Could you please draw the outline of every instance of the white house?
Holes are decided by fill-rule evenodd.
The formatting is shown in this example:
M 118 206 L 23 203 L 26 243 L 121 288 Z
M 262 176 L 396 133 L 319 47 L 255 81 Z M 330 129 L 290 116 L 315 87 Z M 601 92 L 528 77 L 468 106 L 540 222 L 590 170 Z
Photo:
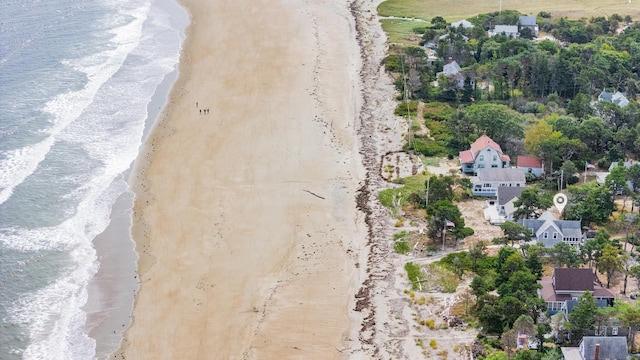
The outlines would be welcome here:
M 446 77 L 451 80 L 454 85 L 459 88 L 464 88 L 465 74 L 461 73 L 461 68 L 457 62 L 450 57 L 447 62 L 443 67 L 443 71 L 436 74 L 436 78 L 439 78 L 442 74 Z
M 524 174 L 521 170 L 513 168 L 480 168 L 477 172 L 477 176 L 471 178 L 472 186 L 472 194 L 476 196 L 496 197 L 499 187 L 524 187 L 526 182 Z
M 598 102 L 602 101 L 609 102 L 616 104 L 620 107 L 626 107 L 629 103 L 628 99 L 627 99 L 625 94 L 618 91 L 614 92 L 608 92 L 604 89 L 599 95 L 597 100 Z
M 521 15 L 519 18 L 519 24 L 521 28 L 528 28 L 531 30 L 534 37 L 537 37 L 539 32 L 539 28 L 537 24 L 537 21 L 535 16 L 525 15 Z
M 488 37 L 492 37 L 496 35 L 503 34 L 511 38 L 518 38 L 519 34 L 517 25 L 497 25 L 494 27 L 495 28 L 488 31 Z
M 457 28 L 461 26 L 464 28 L 474 28 L 474 25 L 470 22 L 467 20 L 465 19 L 460 21 L 451 23 L 451 27 L 453 28 Z
M 583 236 L 580 220 L 557 220 L 549 211 L 545 211 L 538 219 L 527 219 L 523 220 L 523 226 L 529 229 L 532 235 L 530 240 L 532 241 L 544 244 L 546 248 L 552 248 L 556 243 L 563 242 L 578 247 L 582 244 Z
M 504 168 L 509 167 L 510 162 L 510 158 L 508 155 L 504 154 L 500 146 L 491 139 L 486 133 L 486 132 L 470 145 L 470 150 L 466 150 L 459 153 L 459 159 L 461 164 L 461 168 L 464 173 L 472 174 L 476 174 L 479 169 L 488 168 Z
M 525 174 L 529 173 L 538 178 L 542 175 L 543 171 L 542 163 L 540 159 L 534 156 L 522 155 L 518 155 L 516 161 L 516 168 L 521 169 Z
M 507 221 L 515 221 L 513 215 L 516 209 L 517 209 L 514 203 L 518 198 L 524 189 L 524 187 L 511 187 L 499 186 L 497 192 L 497 200 L 489 200 L 487 206 L 484 210 L 485 219 L 493 225 L 499 225 Z

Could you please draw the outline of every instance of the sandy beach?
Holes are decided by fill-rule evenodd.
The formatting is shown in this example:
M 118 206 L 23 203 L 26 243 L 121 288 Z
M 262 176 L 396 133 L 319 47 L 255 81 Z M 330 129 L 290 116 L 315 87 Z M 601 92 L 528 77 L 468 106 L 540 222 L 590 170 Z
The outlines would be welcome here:
M 142 152 L 133 178 L 135 194 L 133 234 L 139 256 L 140 289 L 135 300 L 132 325 L 127 331 L 118 358 L 143 359 L 345 358 L 358 347 L 362 313 L 354 312 L 355 295 L 364 280 L 367 257 L 367 228 L 364 214 L 356 208 L 357 191 L 364 183 L 365 172 L 357 135 L 362 103 L 360 76 L 361 61 L 360 48 L 356 38 L 356 26 L 347 1 L 335 0 L 324 2 L 290 1 L 182 0 L 192 17 L 181 57 L 178 79 L 173 88 L 168 103 Z

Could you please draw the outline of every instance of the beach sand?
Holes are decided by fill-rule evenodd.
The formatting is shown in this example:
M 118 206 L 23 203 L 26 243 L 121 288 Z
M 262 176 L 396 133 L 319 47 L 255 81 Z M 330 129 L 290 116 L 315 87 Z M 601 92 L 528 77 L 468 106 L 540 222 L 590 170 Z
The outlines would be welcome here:
M 179 75 L 165 107 L 139 158 L 133 178 L 135 194 L 133 234 L 139 258 L 140 289 L 136 296 L 132 325 L 126 332 L 122 347 L 113 357 L 132 359 L 346 358 L 358 348 L 361 314 L 353 311 L 356 293 L 364 280 L 367 250 L 367 229 L 363 213 L 356 209 L 357 190 L 363 185 L 365 175 L 357 134 L 362 100 L 360 78 L 361 57 L 353 18 L 346 0 L 323 1 L 181 0 L 192 16 L 180 62 Z

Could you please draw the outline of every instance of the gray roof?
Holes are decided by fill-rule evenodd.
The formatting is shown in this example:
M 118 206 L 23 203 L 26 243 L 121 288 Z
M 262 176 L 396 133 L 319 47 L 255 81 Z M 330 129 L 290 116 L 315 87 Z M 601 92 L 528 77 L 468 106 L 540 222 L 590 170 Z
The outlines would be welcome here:
M 496 34 L 506 33 L 504 34 L 517 33 L 519 28 L 515 25 L 496 25 L 493 31 Z
M 453 27 L 457 27 L 461 26 L 464 28 L 473 28 L 474 26 L 472 23 L 465 19 L 460 21 L 451 23 L 452 28 Z
M 618 106 L 623 107 L 627 106 L 629 102 L 627 98 L 625 93 L 622 93 L 618 91 L 614 92 L 608 92 L 605 90 L 603 90 L 598 97 L 599 102 L 600 101 L 605 101 L 614 103 Z
M 608 170 L 609 170 L 609 172 L 614 168 L 618 167 L 619 166 L 623 166 L 627 168 L 627 169 L 631 167 L 634 163 L 632 162 L 626 162 L 626 161 L 621 165 L 618 164 L 620 163 L 615 161 L 613 162 L 612 162 Z
M 511 200 L 515 198 L 520 196 L 525 187 L 507 187 L 499 186 L 497 192 L 497 197 L 498 205 L 505 205 Z
M 525 182 L 525 175 L 521 169 L 509 168 L 482 168 L 477 170 L 477 174 L 478 180 L 482 182 L 502 181 L 509 182 Z
M 523 15 L 519 17 L 519 21 L 520 25 L 527 26 L 531 26 L 536 25 L 536 18 L 535 16 Z
M 583 269 L 567 268 L 555 268 L 553 273 L 555 290 L 585 291 L 593 291 L 596 278 L 592 270 L 587 268 Z
M 625 337 L 617 337 L 615 336 L 609 337 L 584 336 L 582 340 L 580 346 L 581 353 L 585 359 L 595 359 L 595 352 L 596 344 L 600 344 L 600 350 L 599 354 L 600 359 L 619 360 L 624 360 L 628 359 L 627 343 Z
M 581 224 L 579 220 L 558 220 L 550 219 L 546 218 L 532 219 L 525 219 L 523 222 L 523 226 L 533 229 L 533 233 L 535 234 L 542 228 L 546 228 L 550 226 L 554 226 L 558 228 L 562 233 L 563 237 L 578 238 L 582 237 Z

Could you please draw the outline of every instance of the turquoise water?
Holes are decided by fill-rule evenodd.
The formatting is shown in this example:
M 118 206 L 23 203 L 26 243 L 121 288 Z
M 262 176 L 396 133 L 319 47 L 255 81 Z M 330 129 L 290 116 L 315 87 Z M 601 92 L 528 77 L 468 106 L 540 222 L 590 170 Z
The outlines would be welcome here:
M 81 308 L 88 302 L 87 286 L 100 266 L 100 256 L 94 248 L 93 239 L 107 227 L 113 203 L 129 187 L 124 176 L 137 156 L 146 129 L 155 119 L 149 119 L 148 106 L 164 77 L 172 71 L 177 63 L 186 14 L 173 3 L 151 0 L 10 0 L 0 2 L 0 359 L 90 359 L 96 357 L 96 339 L 89 337 L 85 328 L 87 317 Z

